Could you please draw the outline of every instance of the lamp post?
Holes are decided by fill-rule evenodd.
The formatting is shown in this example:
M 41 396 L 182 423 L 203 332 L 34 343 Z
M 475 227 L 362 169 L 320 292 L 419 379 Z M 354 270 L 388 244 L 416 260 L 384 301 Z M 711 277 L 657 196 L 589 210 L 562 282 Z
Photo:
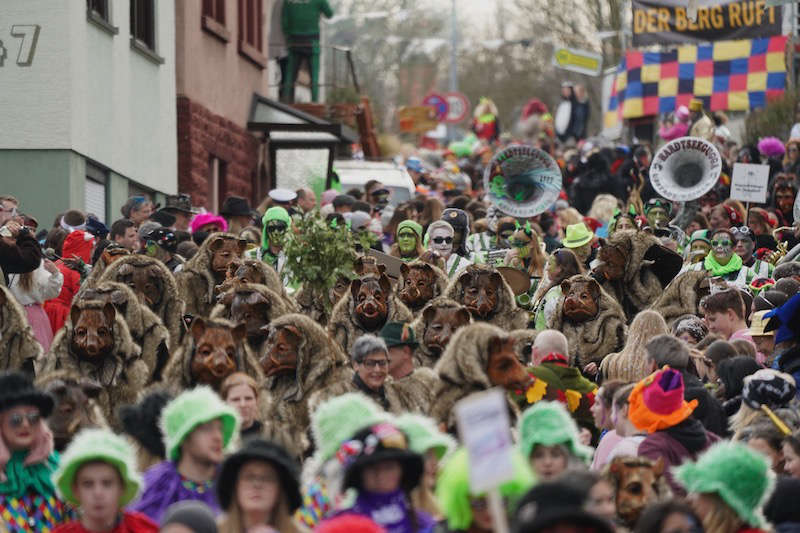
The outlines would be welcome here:
M 456 10 L 456 0 L 451 0 L 451 27 L 450 60 L 449 83 L 449 91 L 454 92 L 458 92 L 457 54 L 458 38 L 458 34 Z M 455 130 L 453 124 L 447 124 L 447 137 L 448 141 L 454 140 Z

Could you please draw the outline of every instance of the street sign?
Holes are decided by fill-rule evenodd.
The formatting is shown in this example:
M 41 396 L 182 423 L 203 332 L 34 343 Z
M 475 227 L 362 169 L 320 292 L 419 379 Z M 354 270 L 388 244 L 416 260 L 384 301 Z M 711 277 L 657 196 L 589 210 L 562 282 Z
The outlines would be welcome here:
M 436 111 L 436 117 L 439 122 L 444 121 L 448 113 L 448 103 L 444 95 L 437 93 L 430 93 L 423 99 L 422 104 L 426 106 L 433 107 Z
M 399 108 L 396 114 L 400 131 L 408 133 L 423 133 L 437 127 L 438 123 L 436 111 L 433 107 L 425 106 L 409 106 Z
M 594 76 L 599 76 L 602 72 L 602 55 L 592 52 L 564 47 L 555 49 L 552 61 L 553 66 L 578 73 Z
M 448 111 L 444 121 L 452 124 L 459 123 L 467 117 L 470 109 L 470 103 L 467 97 L 463 94 L 459 92 L 449 92 L 444 95 L 448 105 Z
M 766 203 L 770 167 L 766 165 L 735 163 L 733 167 L 730 194 L 731 199 L 761 204 Z

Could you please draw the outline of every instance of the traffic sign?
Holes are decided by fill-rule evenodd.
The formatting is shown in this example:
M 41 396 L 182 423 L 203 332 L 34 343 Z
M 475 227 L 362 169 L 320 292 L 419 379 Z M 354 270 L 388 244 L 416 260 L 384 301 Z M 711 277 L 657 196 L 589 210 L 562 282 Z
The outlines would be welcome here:
M 457 92 L 449 92 L 444 95 L 448 105 L 448 112 L 444 120 L 445 122 L 453 124 L 460 122 L 466 118 L 470 109 L 470 103 L 467 97 L 463 93 Z
M 430 93 L 423 99 L 422 104 L 426 106 L 433 107 L 436 111 L 436 117 L 439 122 L 444 121 L 448 113 L 448 103 L 444 95 L 437 93 Z
M 569 48 L 563 47 L 555 49 L 552 64 L 559 68 L 583 74 L 594 76 L 599 76 L 602 72 L 602 56 L 597 53 Z

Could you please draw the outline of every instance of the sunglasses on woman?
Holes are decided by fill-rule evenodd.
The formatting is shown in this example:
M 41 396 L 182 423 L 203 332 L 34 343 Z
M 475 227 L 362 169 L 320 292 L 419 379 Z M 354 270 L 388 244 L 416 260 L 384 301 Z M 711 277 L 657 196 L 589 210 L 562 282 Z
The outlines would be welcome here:
M 439 244 L 450 244 L 454 241 L 452 237 L 435 237 L 432 239 L 434 243 Z
M 8 423 L 13 429 L 17 429 L 21 427 L 26 420 L 30 426 L 34 426 L 40 421 L 41 417 L 40 413 L 36 412 L 30 412 L 28 413 L 14 413 L 9 416 Z
M 724 247 L 731 246 L 732 242 L 730 240 L 724 239 L 726 240 L 712 240 L 710 243 L 712 247 L 717 247 L 719 246 Z

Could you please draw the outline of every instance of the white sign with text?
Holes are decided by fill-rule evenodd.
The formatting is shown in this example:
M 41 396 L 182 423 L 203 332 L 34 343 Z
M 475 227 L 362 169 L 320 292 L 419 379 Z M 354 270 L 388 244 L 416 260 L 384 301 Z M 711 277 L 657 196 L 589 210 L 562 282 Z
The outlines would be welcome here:
M 767 197 L 767 191 L 769 176 L 769 165 L 735 163 L 733 169 L 730 198 L 741 201 L 761 204 L 766 203 Z

